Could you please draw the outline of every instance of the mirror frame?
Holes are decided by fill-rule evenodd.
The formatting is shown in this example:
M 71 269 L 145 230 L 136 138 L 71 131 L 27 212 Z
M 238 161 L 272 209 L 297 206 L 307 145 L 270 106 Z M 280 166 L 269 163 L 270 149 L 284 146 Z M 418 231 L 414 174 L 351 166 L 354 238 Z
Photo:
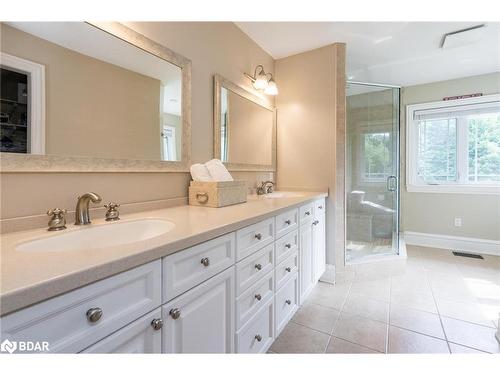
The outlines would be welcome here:
M 213 144 L 214 150 L 214 158 L 221 159 L 221 141 L 220 137 L 221 127 L 221 89 L 225 88 L 266 109 L 272 111 L 273 115 L 272 144 L 272 151 L 271 149 L 272 157 L 271 164 L 263 164 L 237 163 L 223 162 L 230 171 L 263 171 L 276 172 L 276 124 L 277 120 L 276 115 L 276 107 L 258 96 L 240 86 L 233 83 L 220 75 L 216 74 L 214 77 L 214 132 Z
M 166 61 L 181 68 L 182 80 L 182 148 L 180 161 L 168 161 L 133 159 L 96 158 L 83 156 L 79 157 L 51 155 L 1 153 L 0 164 L 1 172 L 140 172 L 188 172 L 191 162 L 191 61 L 183 56 L 154 41 L 118 22 L 86 22 L 86 23 Z

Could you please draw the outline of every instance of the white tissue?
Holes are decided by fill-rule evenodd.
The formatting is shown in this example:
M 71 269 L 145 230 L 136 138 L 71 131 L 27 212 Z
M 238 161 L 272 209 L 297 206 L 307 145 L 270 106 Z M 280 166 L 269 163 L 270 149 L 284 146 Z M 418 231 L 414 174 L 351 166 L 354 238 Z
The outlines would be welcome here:
M 193 164 L 190 168 L 190 172 L 193 180 L 203 182 L 214 181 L 214 180 L 210 174 L 209 170 L 207 168 L 204 164 L 198 164 L 200 163 L 196 164 Z
M 209 173 L 212 178 L 213 181 L 233 181 L 233 178 L 224 165 L 219 159 L 213 159 L 205 163 L 206 168 L 208 169 Z

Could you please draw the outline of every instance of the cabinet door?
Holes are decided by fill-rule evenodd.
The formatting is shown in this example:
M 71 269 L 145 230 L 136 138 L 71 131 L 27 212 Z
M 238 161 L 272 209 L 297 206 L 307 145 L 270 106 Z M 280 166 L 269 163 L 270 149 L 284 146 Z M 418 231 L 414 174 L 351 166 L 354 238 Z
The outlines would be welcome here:
M 314 278 L 313 245 L 312 223 L 308 223 L 301 226 L 299 231 L 300 241 L 299 258 L 300 266 L 299 270 L 300 276 L 300 303 L 302 304 L 314 286 L 315 282 Z
M 162 307 L 162 314 L 164 322 L 163 333 L 163 344 L 162 351 L 166 353 L 230 353 L 234 351 L 235 290 L 235 272 L 234 266 L 217 275 L 198 286 L 181 295 Z
M 106 338 L 86 349 L 83 353 L 121 353 L 125 354 L 140 353 L 161 353 L 161 309 L 159 308 L 140 318 Z M 157 325 L 154 327 L 154 321 Z
M 313 223 L 313 249 L 314 271 L 314 280 L 317 281 L 322 276 L 325 271 L 326 267 L 326 254 L 325 221 L 325 214 L 317 214 Z

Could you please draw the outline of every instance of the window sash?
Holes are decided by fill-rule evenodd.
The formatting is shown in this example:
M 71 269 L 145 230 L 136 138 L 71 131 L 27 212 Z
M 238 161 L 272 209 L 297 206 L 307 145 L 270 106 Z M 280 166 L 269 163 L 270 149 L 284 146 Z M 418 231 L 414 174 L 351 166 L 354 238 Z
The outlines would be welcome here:
M 500 114 L 500 94 L 456 100 L 452 103 L 442 102 L 427 103 L 407 106 L 407 147 L 406 182 L 408 191 L 451 192 L 489 193 L 500 194 L 500 182 L 490 181 L 469 181 L 469 154 L 468 121 L 471 116 L 495 112 Z M 418 172 L 419 128 L 420 121 L 431 119 L 443 119 L 445 115 L 457 119 L 456 173 L 457 177 L 456 181 L 426 181 L 420 177 Z

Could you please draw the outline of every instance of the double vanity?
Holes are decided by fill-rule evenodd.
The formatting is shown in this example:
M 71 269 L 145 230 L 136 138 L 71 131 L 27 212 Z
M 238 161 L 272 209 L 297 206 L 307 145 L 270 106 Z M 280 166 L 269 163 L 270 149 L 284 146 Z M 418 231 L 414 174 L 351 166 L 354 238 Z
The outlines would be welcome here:
M 52 232 L 42 229 L 7 234 L 2 237 L 1 308 L 1 340 L 48 342 L 49 352 L 124 353 L 261 353 L 266 351 L 308 295 L 325 270 L 325 193 L 274 193 L 249 198 L 247 203 L 217 209 L 188 206 L 180 206 L 126 215 L 118 221 L 110 222 L 94 218 L 91 225 L 81 226 L 68 225 L 67 230 Z

